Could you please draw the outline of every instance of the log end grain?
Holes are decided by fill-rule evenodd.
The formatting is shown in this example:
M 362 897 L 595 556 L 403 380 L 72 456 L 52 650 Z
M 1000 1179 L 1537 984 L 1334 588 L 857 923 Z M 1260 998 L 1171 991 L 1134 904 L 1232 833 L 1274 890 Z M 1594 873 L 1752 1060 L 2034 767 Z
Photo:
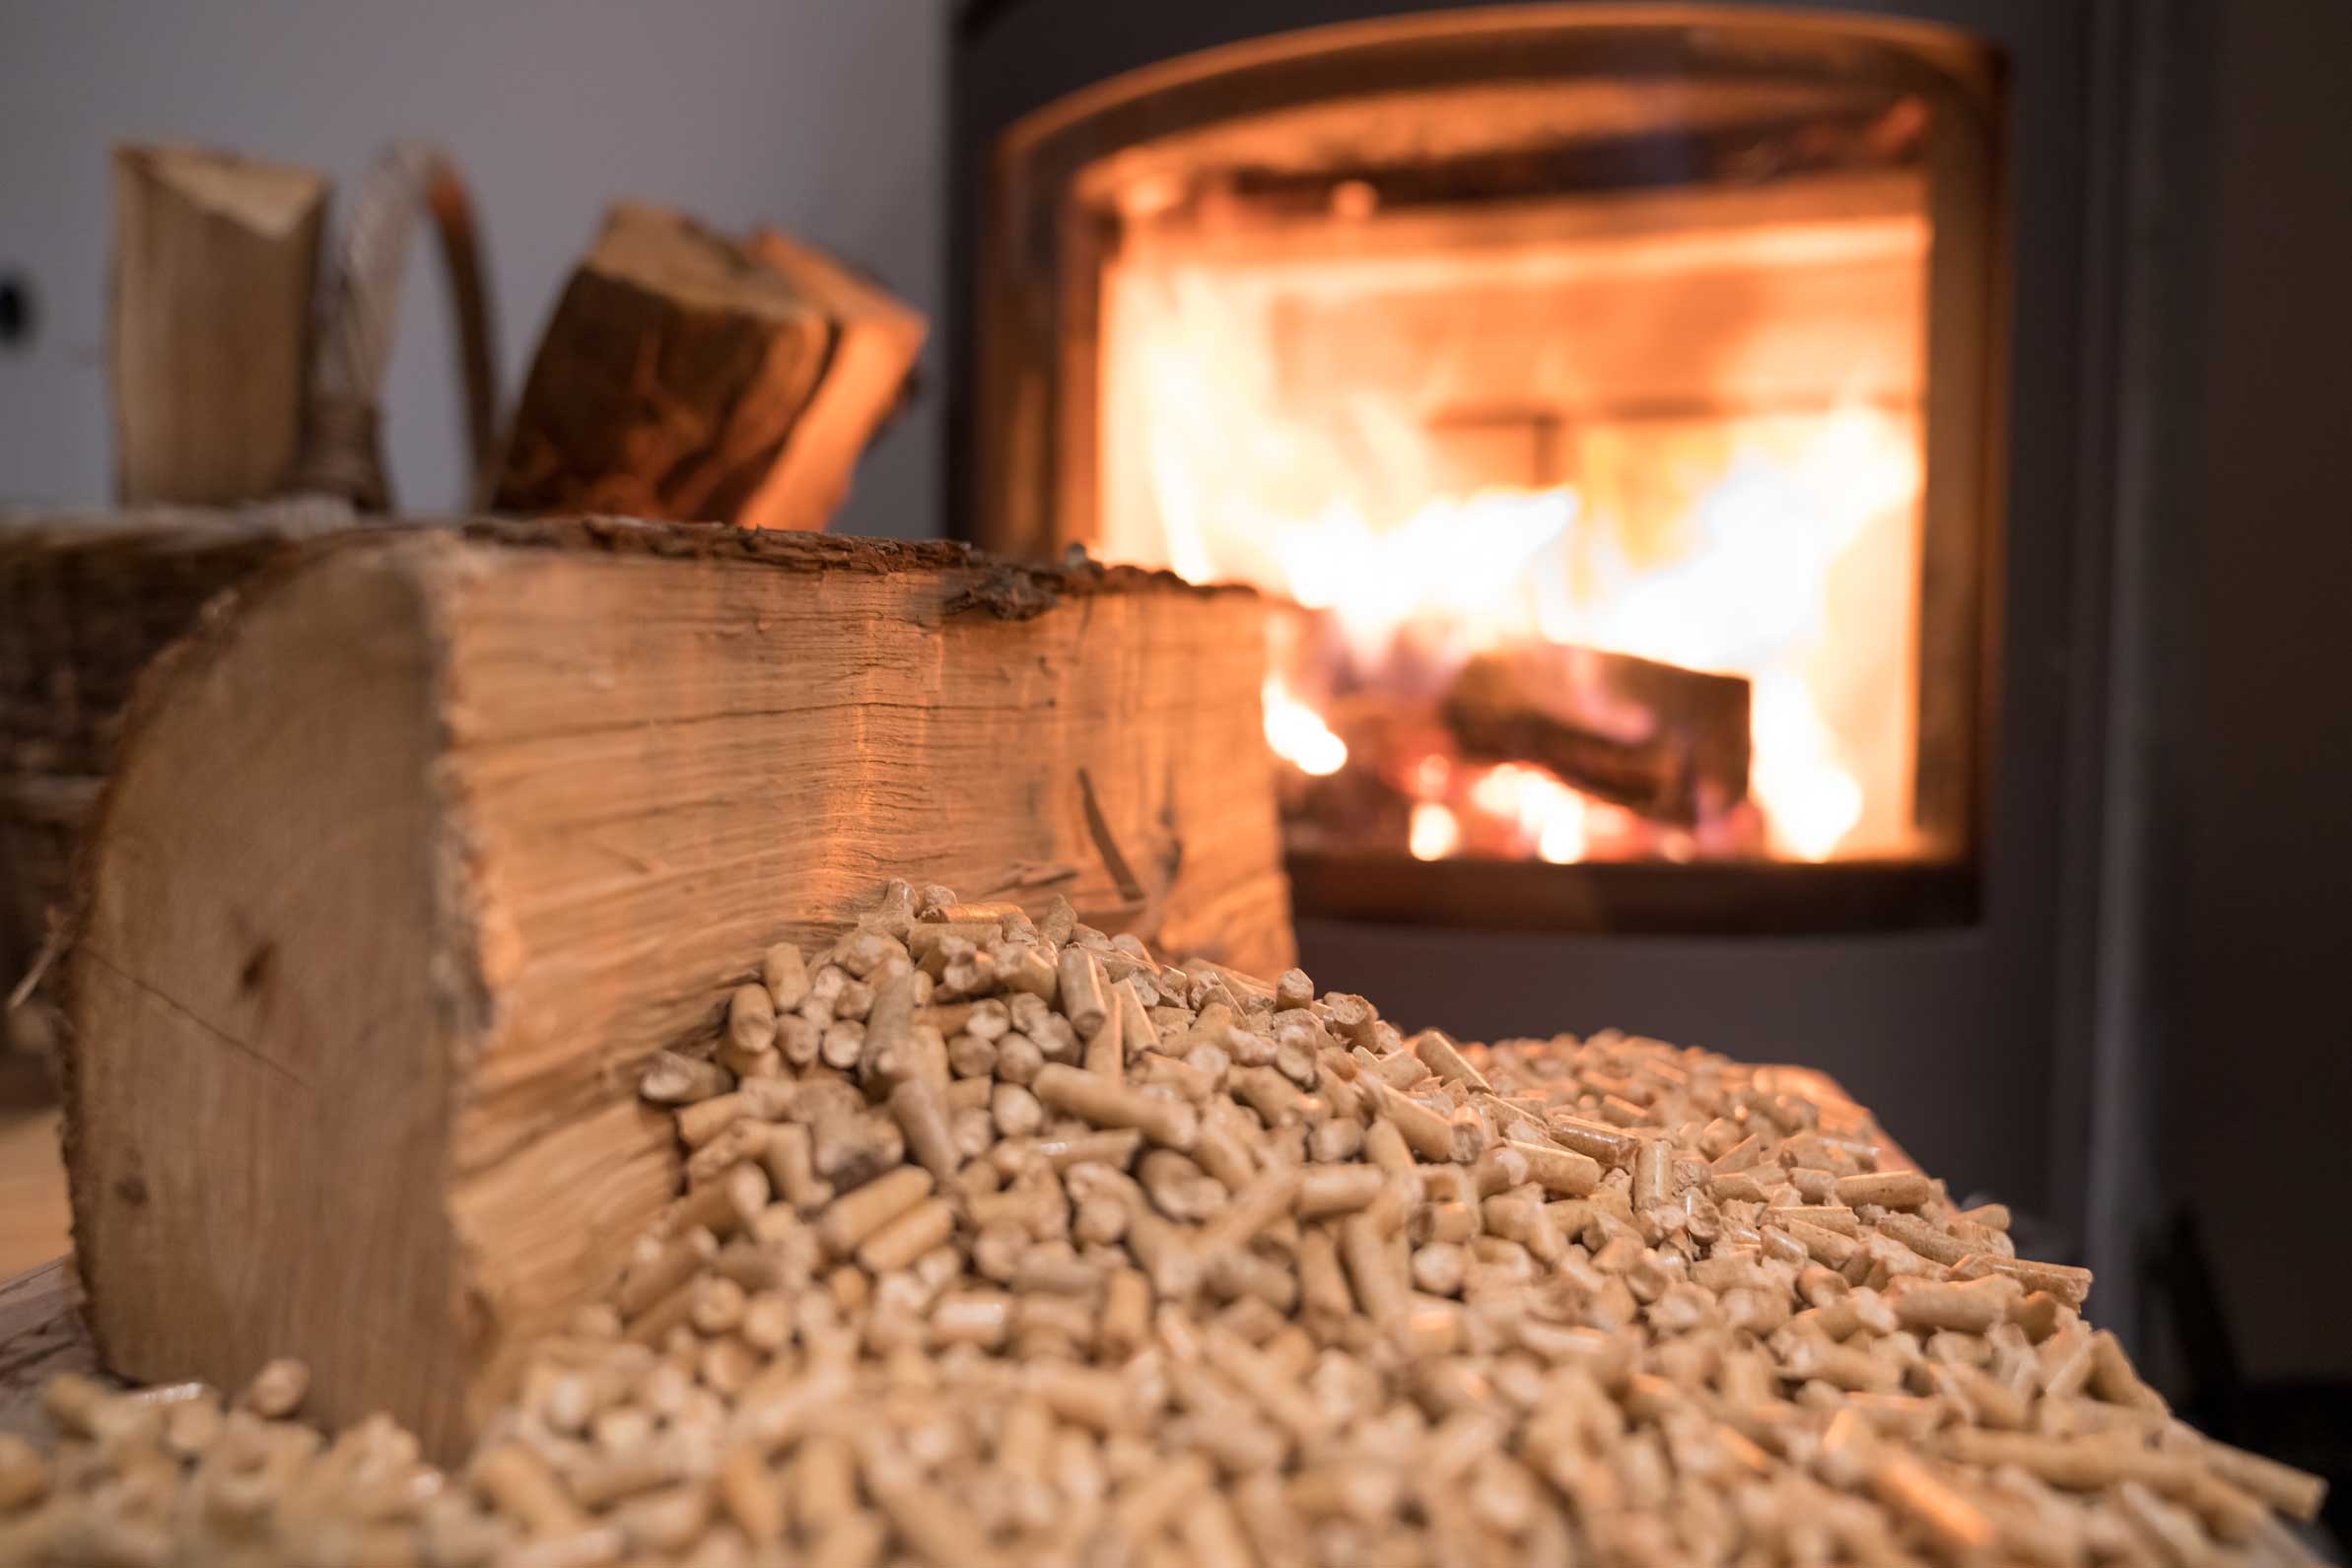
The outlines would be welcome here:
M 131 1379 L 198 1378 L 235 1388 L 277 1353 L 313 1361 L 333 1416 L 353 1419 L 378 1406 L 414 1412 L 429 1439 L 454 1433 L 446 1392 L 465 1388 L 461 1260 L 436 1206 L 446 1173 L 457 1052 L 480 1034 L 486 1000 L 475 956 L 457 939 L 460 866 L 445 854 L 431 603 L 411 550 L 331 552 L 293 591 L 262 592 L 233 624 L 171 656 L 134 701 L 128 743 L 100 810 L 68 997 L 78 1046 L 67 1057 L 68 1157 L 77 1246 L 102 1354 Z
M 712 1038 L 722 997 L 779 941 L 821 942 L 845 926 L 886 870 L 1044 910 L 1065 895 L 1082 920 L 1269 974 L 1291 962 L 1287 900 L 1256 706 L 1264 631 L 1251 595 L 1171 590 L 1149 579 L 1088 579 L 1075 598 L 1026 621 L 949 612 L 986 574 L 954 553 L 814 541 L 793 549 L 703 551 L 698 530 L 613 524 L 517 542 L 502 531 L 380 532 L 309 547 L 148 675 L 87 854 L 84 921 L 70 967 L 69 1163 L 95 1332 L 110 1367 L 141 1382 L 192 1377 L 235 1388 L 274 1354 L 311 1363 L 314 1412 L 332 1423 L 385 1408 L 450 1453 L 509 1385 L 519 1349 L 618 1267 L 605 1240 L 640 1230 L 676 1187 L 680 1158 L 666 1125 L 633 1091 L 656 1052 Z

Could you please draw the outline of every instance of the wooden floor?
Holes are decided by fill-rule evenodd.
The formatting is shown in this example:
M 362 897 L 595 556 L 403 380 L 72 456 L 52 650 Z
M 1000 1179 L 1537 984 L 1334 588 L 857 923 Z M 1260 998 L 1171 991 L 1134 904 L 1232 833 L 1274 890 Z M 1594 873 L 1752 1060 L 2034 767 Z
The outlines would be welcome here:
M 37 1076 L 28 1078 L 12 1067 L 0 1066 L 0 1279 L 8 1278 L 64 1254 L 70 1244 L 67 1199 L 58 1140 L 59 1114 Z

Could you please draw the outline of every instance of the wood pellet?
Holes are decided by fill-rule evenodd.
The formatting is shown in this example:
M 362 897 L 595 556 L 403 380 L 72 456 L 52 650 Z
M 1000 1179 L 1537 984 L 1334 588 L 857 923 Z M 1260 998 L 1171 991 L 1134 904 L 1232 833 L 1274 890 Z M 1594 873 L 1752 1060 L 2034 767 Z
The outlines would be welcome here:
M 1793 1096 L 1726 1058 L 1614 1034 L 1480 1045 L 1395 1030 L 1364 998 L 1162 962 L 1132 937 L 1090 929 L 1062 902 L 1040 916 L 895 883 L 851 932 L 819 952 L 780 943 L 726 999 L 717 1043 L 654 1056 L 643 1094 L 674 1114 L 689 1186 L 628 1256 L 615 1290 L 544 1344 L 462 1466 L 444 1472 L 381 1416 L 331 1436 L 299 1424 L 304 1369 L 274 1361 L 232 1398 L 198 1386 L 119 1393 L 71 1377 L 46 1389 L 55 1452 L 0 1436 L 0 1563 L 417 1565 L 422 1568 L 1076 1563 L 1216 1568 L 1309 1564 L 2303 1563 L 2282 1518 L 2313 1518 L 2319 1480 L 2195 1434 L 2082 1317 L 2086 1272 L 2016 1257 L 2002 1208 L 1956 1209 L 1941 1184 L 1895 1162 L 1865 1114 Z

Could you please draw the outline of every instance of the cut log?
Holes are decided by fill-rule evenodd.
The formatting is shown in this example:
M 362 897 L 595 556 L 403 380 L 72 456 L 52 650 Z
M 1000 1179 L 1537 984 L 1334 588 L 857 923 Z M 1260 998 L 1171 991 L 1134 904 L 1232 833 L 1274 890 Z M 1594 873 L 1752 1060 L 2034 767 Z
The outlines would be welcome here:
M 675 213 L 625 203 L 613 209 L 594 247 L 572 277 L 541 341 L 516 418 L 494 504 L 501 511 L 537 513 L 600 511 L 678 520 L 729 521 L 749 526 L 820 527 L 843 491 L 858 451 L 894 401 L 922 330 L 922 318 L 834 265 L 781 239 L 747 247 Z
M 115 151 L 111 350 L 118 496 L 125 503 L 224 504 L 276 494 L 293 468 L 301 439 L 312 302 L 328 182 L 313 170 L 186 148 L 125 147 Z
M 238 1385 L 273 1353 L 311 1362 L 314 1414 L 330 1425 L 386 1408 L 449 1454 L 514 1373 L 520 1349 L 618 1268 L 611 1237 L 632 1235 L 671 1196 L 681 1170 L 666 1119 L 636 1102 L 636 1076 L 654 1052 L 715 1037 L 719 999 L 780 939 L 822 939 L 893 874 L 1040 908 L 1059 892 L 1090 921 L 1266 974 L 1292 958 L 1258 696 L 1265 658 L 1260 601 L 1141 572 L 985 568 L 961 548 L 606 521 L 360 534 L 311 548 L 160 662 L 143 684 L 89 845 L 87 902 L 69 972 L 68 1137 L 78 1250 L 102 1353 L 125 1377 Z
M 853 471 L 865 447 L 900 404 L 929 329 L 926 317 L 879 287 L 817 250 L 771 230 L 761 230 L 750 242 L 753 252 L 793 281 L 810 299 L 824 306 L 832 325 L 833 343 L 818 386 L 791 433 L 775 467 L 737 520 L 746 526 L 789 529 L 821 529 L 847 496 Z
M 1559 645 L 1531 645 L 1475 656 L 1460 670 L 1443 703 L 1444 719 L 1465 755 L 1485 762 L 1524 761 L 1542 765 L 1580 790 L 1657 820 L 1689 825 L 1697 821 L 1702 801 L 1718 811 L 1746 796 L 1750 756 L 1750 683 L 1743 677 L 1702 672 L 1632 655 Z
M 763 483 L 820 377 L 830 346 L 825 312 L 781 274 L 726 238 L 672 212 L 623 203 L 610 212 L 598 239 L 568 283 L 538 348 L 515 419 L 494 508 L 517 512 L 601 511 L 663 519 L 732 521 Z

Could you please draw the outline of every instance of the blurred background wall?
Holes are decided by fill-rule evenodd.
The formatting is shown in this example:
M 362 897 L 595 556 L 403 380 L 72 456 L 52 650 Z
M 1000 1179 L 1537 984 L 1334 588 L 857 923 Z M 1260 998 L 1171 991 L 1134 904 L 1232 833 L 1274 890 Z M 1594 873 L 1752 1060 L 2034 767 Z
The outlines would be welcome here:
M 318 168 L 336 179 L 339 212 L 381 143 L 411 135 L 448 147 L 471 183 L 490 254 L 505 391 L 512 399 L 552 301 L 610 200 L 627 195 L 680 208 L 729 230 L 769 221 L 866 267 L 939 325 L 944 305 L 943 6 L 938 0 L 696 0 L 686 5 L 620 4 L 615 0 L 430 0 L 321 5 L 290 0 L 0 0 L 0 275 L 20 279 L 30 306 L 30 336 L 0 350 L 0 502 L 103 503 L 113 490 L 104 333 L 109 208 L 107 149 L 120 140 L 191 141 Z M 461 501 L 459 396 L 444 288 L 428 235 L 414 252 L 386 392 L 386 435 L 397 500 L 407 511 L 447 511 Z M 940 397 L 933 390 L 869 453 L 837 527 L 862 534 L 934 533 Z
M 2351 1445 L 2352 1332 L 2341 1305 L 2352 1292 L 2352 1258 L 2340 1197 L 2352 1176 L 2352 7 L 2341 0 L 2258 0 L 2217 8 L 2210 147 L 2203 392 L 2203 476 L 2188 489 L 2195 523 L 2175 655 L 2180 672 L 2166 784 L 2184 802 L 2175 965 L 2182 998 L 2167 1079 L 2160 1160 L 2199 1226 L 2235 1350 L 2251 1382 L 2330 1379 L 2345 1441 Z

